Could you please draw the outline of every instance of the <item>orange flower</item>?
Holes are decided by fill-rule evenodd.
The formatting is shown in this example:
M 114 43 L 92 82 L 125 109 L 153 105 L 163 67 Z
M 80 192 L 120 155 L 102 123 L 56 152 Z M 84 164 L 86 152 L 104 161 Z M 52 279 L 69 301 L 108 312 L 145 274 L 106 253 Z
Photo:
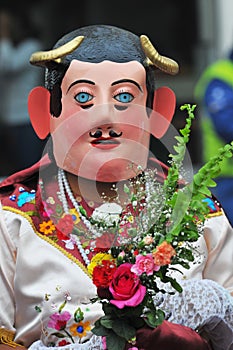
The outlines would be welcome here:
M 170 264 L 171 263 L 171 259 L 176 253 L 175 249 L 172 246 L 172 245 L 165 241 L 159 245 L 154 252 L 152 252 L 153 257 L 155 265 L 161 266 Z
M 55 229 L 55 227 L 52 221 L 53 220 L 48 220 L 50 221 L 45 222 L 47 221 L 43 221 L 39 226 L 39 228 L 40 226 L 39 231 L 45 234 L 46 235 L 48 235 L 52 233 Z
M 81 322 L 73 324 L 70 328 L 70 333 L 71 331 L 72 336 L 77 336 L 81 338 L 84 336 L 86 336 L 86 332 L 91 330 L 90 322 L 89 321 L 83 322 L 81 320 Z

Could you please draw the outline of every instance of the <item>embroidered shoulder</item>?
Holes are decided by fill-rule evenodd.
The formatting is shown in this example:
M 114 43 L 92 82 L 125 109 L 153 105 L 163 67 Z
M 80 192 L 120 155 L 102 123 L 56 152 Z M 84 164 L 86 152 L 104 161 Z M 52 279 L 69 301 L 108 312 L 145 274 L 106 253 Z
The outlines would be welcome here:
M 212 197 L 207 197 L 202 201 L 206 203 L 209 209 L 209 215 L 208 213 L 207 217 L 212 217 L 219 216 L 223 215 L 223 213 L 221 205 L 214 196 Z
M 16 184 L 12 192 L 2 195 L 0 199 L 3 206 L 7 207 L 11 207 L 25 212 L 32 209 L 32 204 L 34 208 L 35 203 L 36 191 L 35 189 L 28 188 L 19 184 Z

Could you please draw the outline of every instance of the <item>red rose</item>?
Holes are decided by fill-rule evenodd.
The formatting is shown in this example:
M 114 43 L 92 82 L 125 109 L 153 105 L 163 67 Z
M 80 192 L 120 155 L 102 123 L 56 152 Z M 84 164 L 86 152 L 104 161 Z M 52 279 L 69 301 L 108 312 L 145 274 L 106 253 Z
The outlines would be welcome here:
M 112 281 L 113 275 L 116 269 L 116 266 L 114 261 L 110 260 L 102 260 L 101 264 L 95 266 L 93 270 L 93 274 L 92 279 L 93 277 L 93 282 L 96 286 L 97 288 L 102 287 L 100 288 L 105 288 L 109 286 L 111 281 Z
M 128 263 L 124 263 L 117 268 L 115 272 L 111 283 L 109 289 L 112 294 L 114 299 L 109 302 L 121 309 L 128 305 L 133 307 L 139 305 L 143 300 L 146 293 L 146 286 L 141 285 L 139 277 L 131 271 L 132 264 Z

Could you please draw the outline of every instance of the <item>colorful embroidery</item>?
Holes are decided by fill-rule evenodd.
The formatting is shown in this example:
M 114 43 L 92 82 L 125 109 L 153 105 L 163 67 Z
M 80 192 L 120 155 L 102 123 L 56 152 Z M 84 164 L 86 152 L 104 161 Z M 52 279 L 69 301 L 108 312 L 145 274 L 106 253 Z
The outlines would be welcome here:
M 90 322 L 88 321 L 84 322 L 80 321 L 79 323 L 75 324 L 74 324 L 70 327 L 70 331 L 73 336 L 77 336 L 81 338 L 87 334 L 88 333 L 86 332 L 91 330 Z
M 27 191 L 24 187 L 20 186 L 19 185 L 18 190 L 15 191 L 15 193 L 9 196 L 10 201 L 15 202 L 16 202 L 17 199 L 17 204 L 20 209 L 24 204 L 29 203 L 35 203 L 36 190 Z M 17 192 L 19 193 L 17 196 Z
M 19 197 L 18 195 L 18 199 L 17 203 L 19 207 L 22 207 L 25 203 L 32 202 L 35 200 L 35 192 L 33 189 L 30 193 L 26 191 L 22 193 L 20 193 Z
M 48 340 L 49 341 L 48 346 L 62 346 L 73 343 L 79 343 L 82 338 L 86 336 L 88 332 L 90 332 L 92 327 L 90 321 L 85 320 L 85 316 L 90 310 L 86 306 L 84 311 L 79 306 L 73 313 L 64 309 L 69 306 L 69 302 L 72 299 L 68 291 L 65 294 L 65 300 L 58 306 L 53 303 L 51 305 L 51 310 L 55 311 L 50 315 L 48 320 L 47 325 L 43 324 L 43 332 Z M 47 294 L 44 298 L 43 304 L 39 306 L 35 306 L 35 310 L 39 313 L 43 314 L 43 309 L 44 303 L 47 303 L 51 299 L 51 295 Z
M 212 199 L 214 198 L 206 197 L 208 198 L 203 199 L 203 202 L 205 202 L 210 210 L 210 214 L 217 213 L 221 213 L 221 209 L 219 205 L 216 200 Z
M 45 234 L 46 235 L 52 234 L 56 229 L 52 221 L 53 220 L 49 220 L 48 222 L 44 221 L 40 224 L 39 225 L 39 231 Z

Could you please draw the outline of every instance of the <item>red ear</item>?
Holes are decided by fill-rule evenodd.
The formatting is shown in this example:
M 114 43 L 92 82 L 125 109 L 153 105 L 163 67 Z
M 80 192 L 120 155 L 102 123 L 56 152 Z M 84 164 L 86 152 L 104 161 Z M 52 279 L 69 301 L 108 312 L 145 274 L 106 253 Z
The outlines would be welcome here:
M 50 94 L 48 90 L 46 88 L 42 87 L 35 87 L 30 93 L 28 97 L 28 110 L 31 122 L 34 129 L 36 133 L 40 139 L 45 139 L 49 133 L 50 131 L 50 112 L 49 114 L 50 106 Z
M 151 132 L 156 138 L 160 138 L 164 135 L 168 128 L 173 117 L 175 109 L 176 103 L 176 97 L 174 92 L 170 88 L 166 87 L 160 87 L 154 92 L 153 111 L 150 117 L 150 126 Z

